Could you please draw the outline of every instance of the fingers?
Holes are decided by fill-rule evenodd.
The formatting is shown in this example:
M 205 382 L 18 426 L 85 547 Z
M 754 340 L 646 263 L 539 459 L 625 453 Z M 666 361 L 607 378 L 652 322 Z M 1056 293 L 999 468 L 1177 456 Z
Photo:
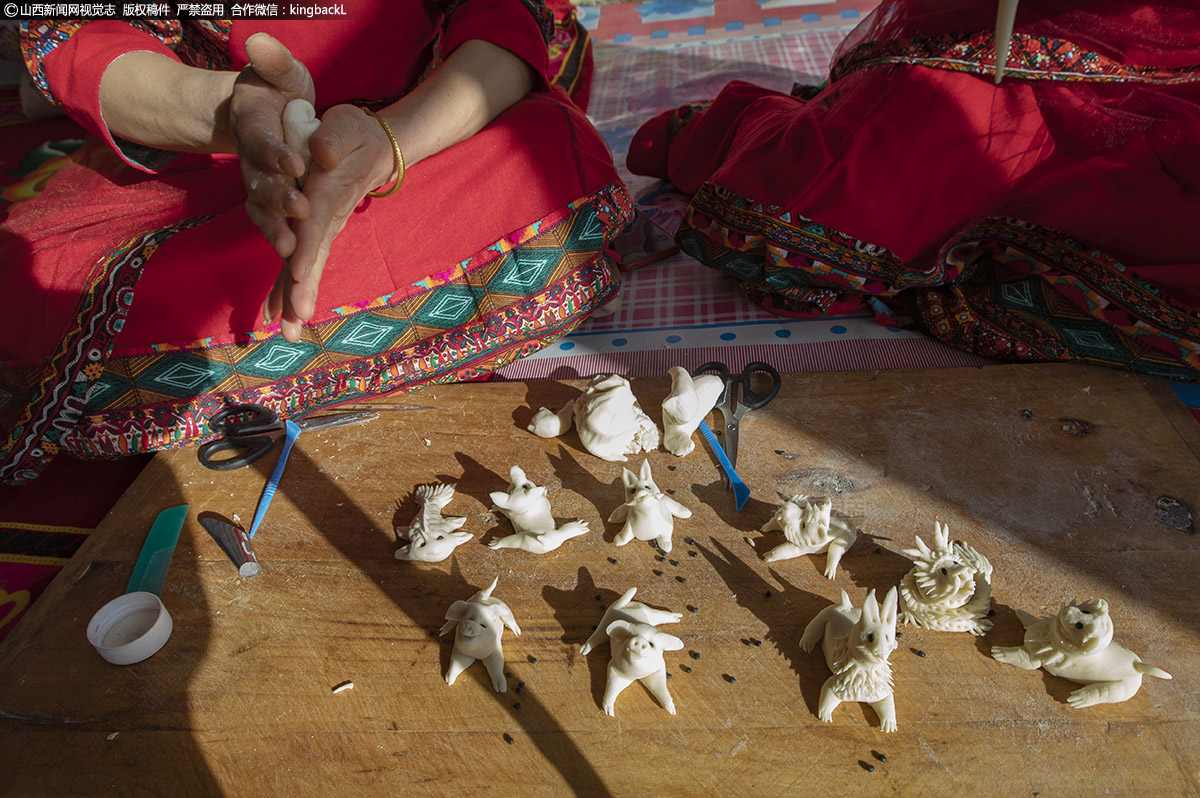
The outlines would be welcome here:
M 250 66 L 265 81 L 284 95 L 288 100 L 300 98 L 313 102 L 315 98 L 312 81 L 307 69 L 300 61 L 296 60 L 282 43 L 265 33 L 256 33 L 246 40 L 246 51 Z

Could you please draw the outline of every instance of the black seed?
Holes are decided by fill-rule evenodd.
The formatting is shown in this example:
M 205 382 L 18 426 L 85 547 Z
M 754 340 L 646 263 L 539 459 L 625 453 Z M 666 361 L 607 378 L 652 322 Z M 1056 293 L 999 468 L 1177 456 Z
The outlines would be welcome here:
M 687 581 L 685 577 L 681 576 L 676 576 L 676 580 L 681 583 L 685 583 Z
M 671 495 L 673 495 L 677 492 L 673 489 L 668 489 L 667 493 Z
M 765 597 L 769 599 L 770 598 L 772 597 L 772 591 L 769 590 L 765 592 Z
M 922 650 L 918 650 L 917 653 L 918 656 L 923 658 L 926 657 L 926 653 Z
M 781 450 L 775 450 L 774 453 L 778 455 L 783 455 L 785 451 Z
M 521 703 L 517 702 L 513 704 L 513 708 L 517 710 L 521 709 Z
M 615 564 L 617 563 L 617 559 L 613 557 L 609 557 L 608 560 L 610 563 Z
M 989 617 L 995 616 L 996 613 L 994 609 L 989 609 L 988 614 Z
M 594 623 L 591 627 L 592 631 L 594 631 L 597 629 L 597 625 L 595 624 Z
M 519 686 L 513 691 L 517 694 L 520 694 L 522 690 L 523 689 Z
M 685 665 L 681 666 L 681 670 L 688 674 L 692 673 L 692 669 Z
M 693 660 L 697 660 L 701 658 L 701 654 L 698 652 L 691 652 L 690 656 L 691 656 Z
M 594 600 L 601 601 L 602 599 L 602 595 L 600 594 L 596 594 L 594 598 L 596 599 Z
M 887 758 L 885 754 L 876 751 L 872 751 L 872 755 L 880 762 L 886 762 Z
M 665 561 L 665 557 L 660 555 L 655 557 L 656 561 L 663 562 Z
M 695 545 L 695 544 L 694 540 L 689 537 L 687 537 L 686 539 L 685 537 L 685 542 L 689 545 Z
M 883 550 L 879 547 L 876 547 L 874 551 L 875 554 L 880 554 L 882 551 Z
M 503 734 L 503 738 L 506 743 L 510 745 L 514 744 L 514 740 L 509 734 Z
M 698 612 L 698 608 L 694 606 L 688 605 L 688 608 L 687 606 L 688 611 L 694 613 Z
M 1032 418 L 1033 414 L 1031 410 L 1027 409 L 1023 409 L 1019 411 L 1019 415 L 1024 419 L 1028 420 Z
M 678 560 L 670 560 L 669 563 L 673 566 L 679 566 L 679 563 L 680 564 Z
M 868 764 L 867 764 L 865 769 L 869 772 L 873 772 L 876 770 L 875 769 L 874 765 Z
M 690 551 L 689 550 L 688 555 L 692 557 L 696 557 L 698 552 L 694 551 Z
M 762 643 L 762 641 L 757 639 L 753 639 L 755 640 L 752 640 L 752 644 L 756 647 L 761 647 Z
M 653 572 L 656 576 L 660 576 L 660 577 L 664 575 L 664 572 L 660 570 L 655 569 Z
M 896 638 L 898 639 L 902 637 L 903 635 L 903 633 L 898 631 L 896 633 Z
M 505 674 L 506 678 L 510 678 L 513 676 L 512 672 L 505 672 Z
M 523 688 L 525 685 L 526 684 L 522 681 L 518 683 L 518 689 Z
M 667 672 L 666 677 L 669 681 L 672 677 L 672 674 Z
M 736 682 L 736 678 L 732 675 L 728 674 L 724 674 L 723 677 L 728 683 L 732 683 Z
M 532 664 L 536 664 L 538 660 L 537 659 L 536 657 L 532 655 L 528 657 L 528 661 Z
M 676 469 L 676 466 L 670 465 L 668 466 L 668 470 L 673 471 L 677 470 Z

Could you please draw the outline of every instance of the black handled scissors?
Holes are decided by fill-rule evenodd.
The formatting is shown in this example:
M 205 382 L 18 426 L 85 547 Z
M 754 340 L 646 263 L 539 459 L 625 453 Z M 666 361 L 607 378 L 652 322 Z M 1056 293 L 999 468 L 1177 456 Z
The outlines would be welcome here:
M 722 380 L 725 387 L 715 406 L 722 413 L 725 425 L 721 445 L 731 465 L 736 468 L 737 459 L 740 421 L 749 412 L 760 409 L 770 403 L 779 393 L 781 386 L 781 378 L 775 367 L 763 362 L 755 361 L 749 363 L 739 375 L 732 375 L 724 362 L 711 362 L 703 364 L 692 372 L 693 377 L 706 373 L 716 373 Z M 755 375 L 766 375 L 771 381 L 769 389 L 764 392 L 757 391 L 752 385 Z M 729 480 L 726 474 L 725 480 L 728 487 Z
M 222 438 L 200 445 L 197 459 L 207 468 L 219 471 L 232 470 L 248 466 L 266 454 L 277 442 L 286 436 L 286 422 L 269 408 L 254 404 L 238 404 L 228 406 L 213 414 L 209 420 L 210 429 L 221 432 Z M 377 412 L 342 412 L 293 422 L 303 430 L 336 427 L 361 423 L 378 417 Z M 235 452 L 234 456 L 216 458 L 224 452 Z

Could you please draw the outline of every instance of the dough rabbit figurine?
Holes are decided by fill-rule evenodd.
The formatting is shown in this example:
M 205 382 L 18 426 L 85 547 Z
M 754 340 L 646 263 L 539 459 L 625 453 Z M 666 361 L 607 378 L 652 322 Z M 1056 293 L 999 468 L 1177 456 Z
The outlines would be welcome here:
M 990 605 L 992 567 L 988 560 L 967 544 L 958 541 L 950 543 L 948 525 L 935 522 L 934 545 L 929 548 L 918 535 L 915 549 L 905 549 L 903 553 L 913 559 L 914 566 L 902 579 L 899 588 L 899 603 L 902 621 L 935 631 L 966 631 L 979 636 L 990 630 L 993 624 L 987 617 Z
M 671 453 L 682 457 L 693 451 L 695 444 L 691 437 L 700 423 L 714 407 L 724 390 L 724 381 L 716 374 L 705 374 L 693 377 L 683 367 L 673 367 L 668 371 L 673 383 L 671 393 L 662 403 L 663 433 L 663 446 Z
M 991 653 L 995 659 L 1028 670 L 1041 668 L 1054 675 L 1085 685 L 1070 694 L 1067 701 L 1075 709 L 1102 703 L 1118 703 L 1133 697 L 1139 691 L 1144 674 L 1165 680 L 1173 678 L 1168 672 L 1142 662 L 1137 655 L 1112 641 L 1113 627 L 1106 602 L 1100 599 L 1064 604 L 1056 615 L 1040 618 L 1021 611 L 1016 612 L 1025 628 L 1024 645 L 1013 647 L 994 646 Z
M 448 685 L 453 685 L 459 675 L 477 660 L 484 662 L 496 692 L 502 693 L 507 691 L 501 637 L 506 626 L 519 637 L 521 632 L 509 607 L 501 600 L 492 596 L 498 581 L 498 576 L 488 587 L 478 592 L 468 601 L 459 600 L 453 603 L 446 613 L 447 620 L 440 630 L 439 636 L 455 629 L 455 640 L 449 668 L 444 678 Z
M 614 621 L 622 620 L 632 623 L 641 623 L 656 626 L 667 623 L 678 623 L 682 618 L 682 613 L 655 609 L 636 601 L 632 600 L 638 588 L 634 587 L 628 590 L 607 608 L 599 625 L 581 648 L 580 653 L 585 656 L 592 650 L 608 640 L 608 628 Z
M 465 523 L 466 517 L 446 517 L 440 513 L 454 496 L 455 485 L 422 485 L 417 488 L 416 497 L 421 509 L 408 527 L 397 527 L 395 531 L 398 541 L 405 541 L 395 553 L 396 559 L 412 561 L 440 562 L 449 557 L 456 547 L 474 538 L 471 533 L 455 531 Z
M 880 719 L 881 730 L 886 733 L 897 729 L 894 706 L 892 676 L 888 658 L 896 647 L 897 591 L 894 587 L 886 594 L 882 607 L 877 603 L 874 590 L 870 591 L 860 611 L 852 605 L 846 592 L 841 590 L 841 603 L 824 608 L 806 627 L 800 642 L 802 651 L 811 652 L 820 640 L 829 669 L 834 673 L 822 686 L 817 716 L 824 722 L 831 722 L 834 709 L 844 700 L 869 703 Z
M 857 526 L 861 519 L 848 517 L 841 514 L 833 517 L 831 500 L 827 498 L 812 499 L 803 495 L 796 495 L 784 502 L 776 513 L 759 531 L 782 531 L 786 540 L 763 555 L 763 559 L 769 563 L 824 551 L 827 555 L 824 576 L 829 579 L 835 578 L 838 565 L 844 553 L 857 540 Z
M 659 489 L 653 480 L 648 459 L 642 463 L 639 477 L 627 468 L 623 469 L 626 501 L 609 516 L 608 521 L 615 523 L 624 522 L 624 526 L 615 538 L 615 544 L 622 547 L 634 539 L 646 541 L 654 540 L 659 548 L 666 552 L 672 551 L 672 537 L 674 518 L 691 518 L 692 512 Z
M 608 679 L 603 701 L 604 712 L 610 716 L 615 716 L 615 700 L 624 689 L 635 681 L 641 680 L 662 706 L 672 715 L 676 714 L 674 702 L 668 691 L 664 658 L 664 652 L 683 649 L 683 642 L 678 638 L 662 632 L 650 624 L 617 620 L 608 625 L 605 630 L 610 638 L 612 653 L 608 669 Z
M 626 461 L 626 455 L 653 451 L 659 446 L 660 433 L 656 425 L 641 409 L 632 392 L 628 381 L 618 375 L 599 375 L 592 379 L 582 395 L 556 413 L 543 407 L 535 415 L 528 429 L 541 437 L 557 437 L 570 429 L 573 420 L 583 446 L 592 454 L 606 460 L 620 462 Z
M 557 549 L 566 540 L 588 533 L 587 522 L 571 521 L 556 529 L 545 487 L 535 485 L 517 465 L 510 468 L 510 488 L 508 493 L 494 491 L 489 495 L 495 505 L 494 510 L 509 518 L 513 525 L 515 534 L 494 540 L 487 545 L 494 550 L 504 548 L 519 548 L 537 554 L 545 553 Z

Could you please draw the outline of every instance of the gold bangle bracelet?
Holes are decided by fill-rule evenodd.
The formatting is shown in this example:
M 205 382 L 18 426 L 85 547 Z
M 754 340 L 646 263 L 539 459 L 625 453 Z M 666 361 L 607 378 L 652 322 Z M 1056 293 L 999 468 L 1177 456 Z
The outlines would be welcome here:
M 373 198 L 381 198 L 391 196 L 401 187 L 405 174 L 405 161 L 399 143 L 387 122 L 378 114 L 362 106 L 361 110 L 366 114 L 376 119 L 382 127 L 392 146 L 397 177 L 391 187 L 384 190 L 369 191 L 365 196 Z

